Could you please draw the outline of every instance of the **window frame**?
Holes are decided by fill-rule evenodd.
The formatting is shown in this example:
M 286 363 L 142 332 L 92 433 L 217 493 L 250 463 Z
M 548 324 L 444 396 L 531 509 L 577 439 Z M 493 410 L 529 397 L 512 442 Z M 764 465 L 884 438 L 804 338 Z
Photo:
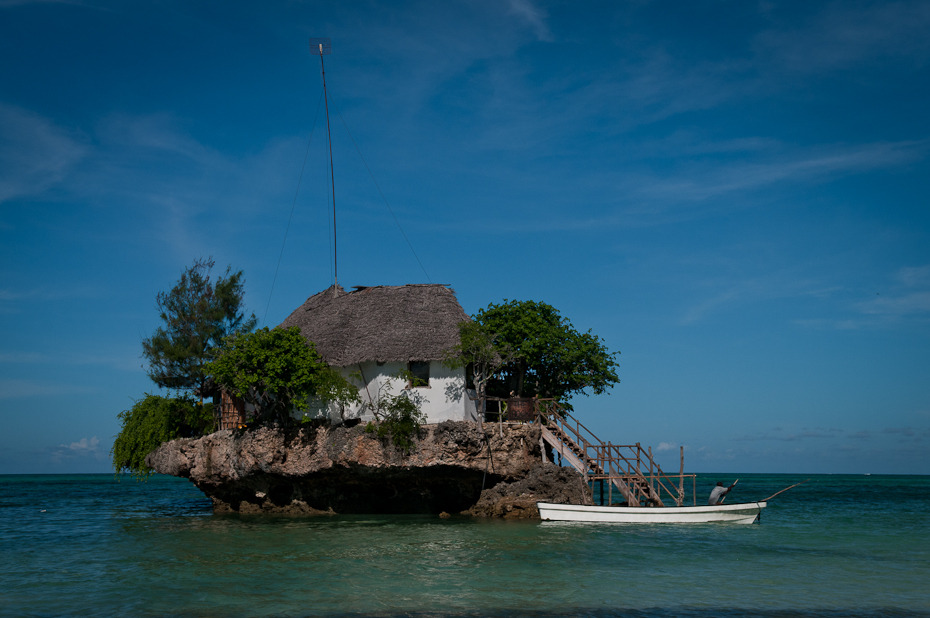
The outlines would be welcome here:
M 407 388 L 430 388 L 431 361 L 408 361 L 407 365 L 407 369 L 411 376 L 411 378 L 424 382 L 421 384 L 414 384 L 414 379 L 409 379 L 407 383 Z M 414 368 L 415 365 L 425 368 L 425 380 L 423 379 L 424 375 L 424 371 L 416 371 Z

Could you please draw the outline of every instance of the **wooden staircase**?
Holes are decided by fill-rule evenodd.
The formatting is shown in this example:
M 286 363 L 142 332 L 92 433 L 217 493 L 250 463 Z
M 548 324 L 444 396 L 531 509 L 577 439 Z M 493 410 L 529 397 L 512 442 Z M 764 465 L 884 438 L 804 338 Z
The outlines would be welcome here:
M 542 427 L 542 441 L 549 445 L 562 462 L 569 464 L 581 473 L 587 482 L 599 481 L 607 483 L 606 502 L 613 503 L 613 489 L 617 490 L 627 504 L 631 506 L 666 506 L 666 501 L 681 507 L 684 500 L 684 481 L 686 477 L 694 479 L 694 475 L 684 475 L 683 469 L 671 477 L 663 472 L 652 456 L 651 448 L 643 449 L 639 443 L 631 445 L 618 445 L 602 442 L 557 402 L 550 400 L 536 400 L 537 417 Z

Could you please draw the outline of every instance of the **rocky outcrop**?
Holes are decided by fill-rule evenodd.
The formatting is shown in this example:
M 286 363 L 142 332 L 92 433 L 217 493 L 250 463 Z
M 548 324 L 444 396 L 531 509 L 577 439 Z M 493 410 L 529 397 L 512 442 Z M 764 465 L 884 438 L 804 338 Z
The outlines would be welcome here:
M 540 519 L 536 503 L 540 501 L 561 504 L 593 504 L 590 489 L 584 482 L 580 474 L 571 468 L 564 468 L 552 463 L 543 463 L 533 468 L 526 477 L 513 482 L 502 482 L 482 492 L 479 501 L 464 513 L 472 516 L 511 519 Z
M 515 505 L 526 503 L 528 494 L 547 501 L 572 501 L 577 497 L 569 487 L 582 485 L 580 476 L 572 470 L 573 478 L 541 472 L 540 430 L 537 424 L 489 426 L 480 431 L 473 423 L 449 422 L 426 426 L 411 453 L 405 455 L 360 427 L 305 427 L 286 431 L 281 429 L 225 430 L 196 439 L 181 439 L 166 443 L 147 457 L 147 464 L 158 472 L 188 478 L 213 501 L 215 512 L 315 514 L 324 513 L 470 513 L 489 517 L 492 513 L 536 510 Z M 495 496 L 513 503 L 510 509 L 488 506 Z M 482 491 L 503 484 L 497 494 L 482 495 Z M 518 496 L 504 490 L 512 485 Z M 480 501 L 486 506 L 471 513 Z M 520 480 L 531 482 L 531 486 L 519 486 Z

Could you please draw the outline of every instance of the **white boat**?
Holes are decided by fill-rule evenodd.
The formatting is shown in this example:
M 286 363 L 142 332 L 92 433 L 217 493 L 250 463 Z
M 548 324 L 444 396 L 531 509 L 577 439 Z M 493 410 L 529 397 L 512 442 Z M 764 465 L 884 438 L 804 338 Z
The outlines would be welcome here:
M 762 509 L 766 507 L 767 502 L 756 502 L 698 506 L 666 507 L 591 506 L 538 502 L 537 506 L 542 520 L 549 521 L 619 523 L 729 523 L 751 524 L 759 521 Z

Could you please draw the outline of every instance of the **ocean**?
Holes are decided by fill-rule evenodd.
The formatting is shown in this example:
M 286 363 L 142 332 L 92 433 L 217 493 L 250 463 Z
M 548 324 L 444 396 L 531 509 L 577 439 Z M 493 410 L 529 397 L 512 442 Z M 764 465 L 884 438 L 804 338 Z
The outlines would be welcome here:
M 757 525 L 619 525 L 492 521 L 426 516 L 339 516 L 315 518 L 213 515 L 209 500 L 187 480 L 156 475 L 147 482 L 105 475 L 0 475 L 0 616 L 639 616 L 930 616 L 930 476 L 811 475 L 808 482 L 773 499 Z M 699 496 L 704 497 L 716 480 L 741 480 L 727 502 L 759 500 L 805 478 L 797 475 L 699 475 Z

